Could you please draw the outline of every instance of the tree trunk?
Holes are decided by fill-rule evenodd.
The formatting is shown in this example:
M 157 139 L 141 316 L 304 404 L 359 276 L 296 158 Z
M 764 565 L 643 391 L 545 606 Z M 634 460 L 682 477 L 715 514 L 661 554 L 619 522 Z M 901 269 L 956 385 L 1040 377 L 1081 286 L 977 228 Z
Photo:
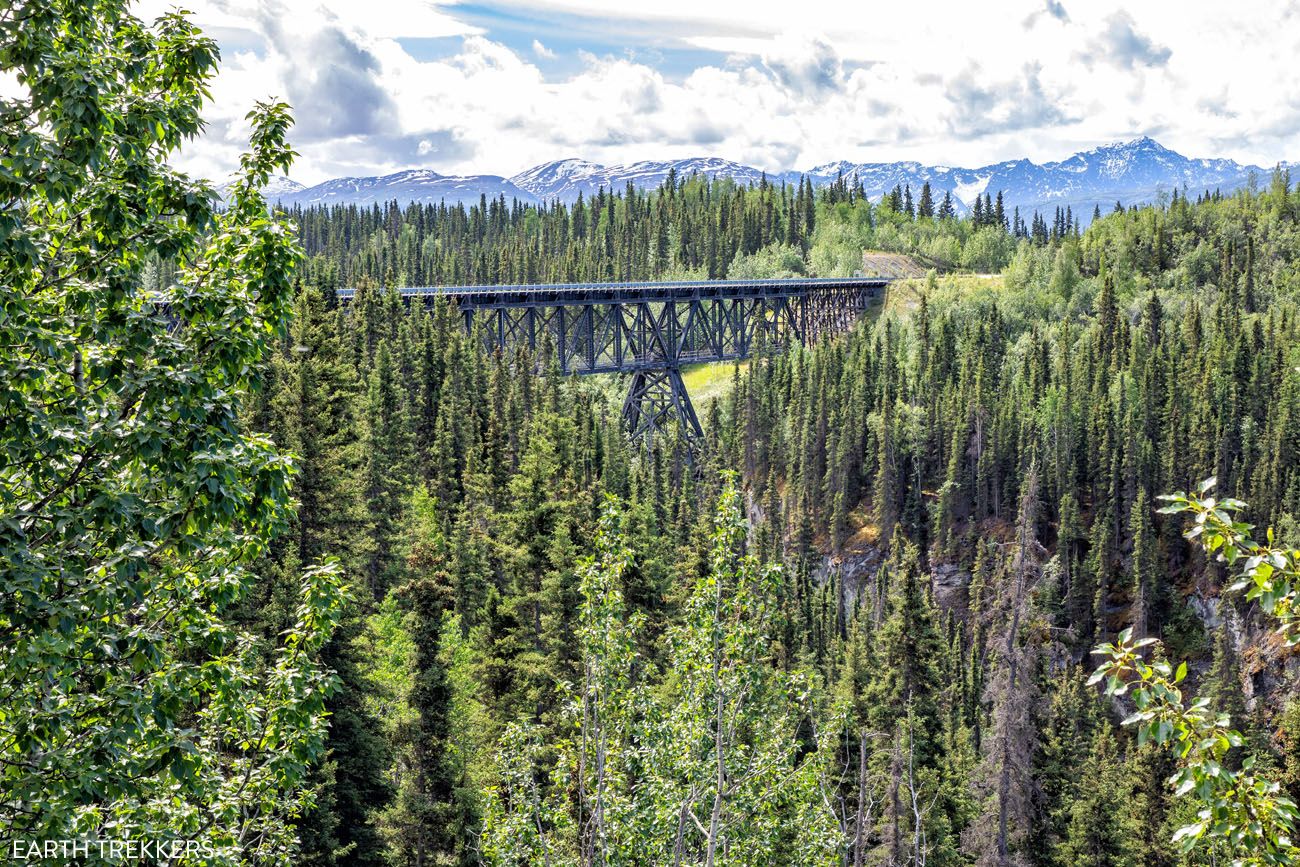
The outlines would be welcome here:
M 715 625 L 713 644 L 713 664 L 712 673 L 715 692 L 715 795 L 711 814 L 706 853 L 706 867 L 714 866 L 718 832 L 721 822 L 722 803 L 725 789 L 725 760 L 723 738 L 725 719 L 725 698 L 721 680 L 721 649 L 717 629 Z M 716 586 L 715 609 L 715 624 L 721 612 L 722 592 L 722 580 L 714 582 Z
M 867 734 L 864 728 L 860 734 L 858 778 L 858 801 L 855 822 L 854 856 L 853 867 L 863 867 L 864 827 L 866 819 L 866 752 Z

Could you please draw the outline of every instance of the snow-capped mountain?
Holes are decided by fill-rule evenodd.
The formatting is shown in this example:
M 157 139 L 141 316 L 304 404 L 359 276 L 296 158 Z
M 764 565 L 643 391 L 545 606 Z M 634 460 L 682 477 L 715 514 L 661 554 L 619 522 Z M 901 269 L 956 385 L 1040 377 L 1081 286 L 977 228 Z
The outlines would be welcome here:
M 806 173 L 818 185 L 832 182 L 841 172 L 847 179 L 857 175 L 869 197 L 874 199 L 889 192 L 896 185 L 910 185 L 915 199 L 923 183 L 929 181 L 937 199 L 950 190 L 961 211 L 973 204 L 976 195 L 1003 193 L 1006 209 L 1018 206 L 1024 214 L 1069 206 L 1086 220 L 1097 205 L 1107 212 L 1116 200 L 1129 204 L 1153 201 L 1161 194 L 1184 189 L 1192 195 L 1217 188 L 1225 191 L 1245 185 L 1252 172 L 1264 178 L 1269 170 L 1224 159 L 1190 159 L 1168 149 L 1147 136 L 1133 141 L 1109 144 L 1081 152 L 1062 161 L 1036 164 L 1026 159 L 1006 161 L 973 169 L 924 165 L 914 162 L 856 164 L 844 161 L 814 167 Z
M 498 175 L 447 176 L 425 169 L 415 169 L 378 177 L 352 177 L 336 179 L 280 195 L 277 200 L 285 204 L 298 204 L 304 206 L 342 204 L 372 205 L 395 201 L 402 205 L 413 203 L 454 203 L 477 204 L 483 195 L 490 199 L 503 195 L 509 200 L 516 199 L 526 202 L 536 202 L 530 194 Z
M 577 158 L 569 158 L 541 164 L 511 177 L 510 182 L 529 192 L 550 198 L 558 198 L 565 201 L 575 200 L 580 192 L 587 198 L 600 187 L 610 188 L 612 175 L 606 167 Z
M 298 192 L 307 188 L 302 184 L 281 175 L 276 175 L 271 177 L 267 184 L 261 190 L 263 197 L 270 201 L 275 201 Z M 224 201 L 233 183 L 228 181 L 215 187 L 216 192 Z
M 1206 190 L 1231 190 L 1246 184 L 1251 174 L 1266 176 L 1269 170 L 1224 159 L 1190 159 L 1162 146 L 1151 138 L 1144 137 L 1125 143 L 1114 143 L 1078 153 L 1065 160 L 1037 165 L 1024 160 L 987 167 L 990 176 L 989 189 L 1004 189 L 1006 200 L 1038 210 L 1070 205 L 1078 212 L 1100 203 L 1104 209 L 1118 200 L 1125 204 L 1152 201 L 1175 190 L 1184 190 L 1193 196 Z
M 1194 195 L 1205 190 L 1231 190 L 1246 184 L 1252 173 L 1266 179 L 1269 170 L 1224 159 L 1189 159 L 1147 137 L 1095 147 L 1058 162 L 1037 164 L 1025 159 L 1004 161 L 977 168 L 927 165 L 912 161 L 884 163 L 831 162 L 801 171 L 766 172 L 770 183 L 795 183 L 805 175 L 818 187 L 834 182 L 841 175 L 851 181 L 855 176 L 871 199 L 879 199 L 897 185 L 911 187 L 914 200 L 919 200 L 922 184 L 930 182 L 937 207 L 945 192 L 951 192 L 957 212 L 965 213 L 978 195 L 1003 193 L 1006 210 L 1019 206 L 1023 215 L 1069 206 L 1086 222 L 1097 205 L 1107 212 L 1118 199 L 1126 205 L 1151 201 L 1178 188 Z M 289 204 L 314 205 L 431 202 L 476 204 L 482 196 L 533 203 L 591 198 L 601 188 L 620 192 L 629 183 L 643 189 L 659 186 L 672 170 L 679 176 L 730 177 L 740 184 L 757 185 L 765 173 L 761 169 L 714 157 L 603 165 L 575 158 L 547 162 L 507 178 L 496 175 L 445 176 L 422 168 L 379 177 L 340 178 L 307 188 L 285 178 L 273 179 L 266 197 Z
M 944 166 L 928 166 L 912 161 L 888 163 L 854 163 L 842 160 L 813 167 L 804 173 L 816 187 L 834 183 L 841 176 L 851 183 L 856 178 L 862 185 L 869 198 L 876 200 L 888 193 L 896 186 L 911 187 L 914 201 L 918 199 L 924 182 L 929 181 L 935 196 L 936 207 L 943 197 L 944 192 L 952 192 L 955 210 L 964 214 L 976 195 L 982 195 L 988 187 L 988 170 L 955 169 Z
M 720 158 L 707 157 L 667 161 L 644 161 L 607 167 L 575 158 L 555 161 L 537 166 L 513 176 L 509 180 L 539 199 L 547 201 L 558 199 L 565 202 L 574 202 L 580 192 L 586 199 L 596 194 L 602 186 L 607 190 L 623 190 L 629 182 L 639 188 L 652 188 L 661 184 L 674 168 L 679 178 L 696 174 L 711 178 L 730 177 L 740 184 L 758 184 L 763 171 Z

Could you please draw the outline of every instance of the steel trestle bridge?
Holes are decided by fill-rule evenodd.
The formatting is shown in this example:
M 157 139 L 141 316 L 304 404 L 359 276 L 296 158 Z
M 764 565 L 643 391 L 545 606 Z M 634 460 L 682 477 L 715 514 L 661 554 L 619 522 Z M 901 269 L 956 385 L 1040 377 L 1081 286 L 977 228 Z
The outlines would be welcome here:
M 623 417 L 633 437 L 647 441 L 669 421 L 676 420 L 692 454 L 702 443 L 702 430 L 680 375 L 681 364 L 745 359 L 758 348 L 813 341 L 823 336 L 848 330 L 869 305 L 881 297 L 892 278 L 857 277 L 609 283 L 412 287 L 398 289 L 405 302 L 432 306 L 439 297 L 453 301 L 468 333 L 480 333 L 490 349 L 508 350 L 523 345 L 534 351 L 548 339 L 563 373 L 632 373 L 632 381 L 623 409 Z M 355 299 L 355 289 L 339 289 L 337 295 L 343 305 Z

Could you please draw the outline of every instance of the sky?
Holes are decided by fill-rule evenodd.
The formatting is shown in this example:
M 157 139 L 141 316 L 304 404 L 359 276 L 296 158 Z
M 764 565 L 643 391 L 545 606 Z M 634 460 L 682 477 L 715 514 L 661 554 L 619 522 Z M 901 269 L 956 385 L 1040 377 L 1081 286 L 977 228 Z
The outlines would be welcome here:
M 303 183 L 421 168 L 445 174 L 513 174 L 540 163 L 571 156 L 607 164 L 713 155 L 773 171 L 804 169 L 841 159 L 855 162 L 913 160 L 929 164 L 975 167 L 1006 159 L 1057 160 L 1100 144 L 1147 135 L 1190 157 L 1226 157 L 1266 166 L 1300 156 L 1300 0 L 1236 0 L 1231 5 L 1200 0 L 998 0 L 994 2 L 795 0 L 655 0 L 527 0 L 511 3 L 414 0 L 187 0 L 195 21 L 219 43 L 223 55 L 203 138 L 187 145 L 179 162 L 190 171 L 220 182 L 234 167 L 248 132 L 244 117 L 256 100 L 276 97 L 292 104 L 298 122 L 291 139 L 301 155 L 290 176 Z M 172 7 L 176 0 L 137 0 L 133 11 L 147 20 Z

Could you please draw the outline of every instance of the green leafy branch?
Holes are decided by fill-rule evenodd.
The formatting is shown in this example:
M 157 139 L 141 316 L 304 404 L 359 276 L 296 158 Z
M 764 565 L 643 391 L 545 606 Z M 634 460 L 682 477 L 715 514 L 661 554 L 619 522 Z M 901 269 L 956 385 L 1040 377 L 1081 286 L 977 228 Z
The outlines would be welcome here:
M 1133 639 L 1131 628 L 1123 631 L 1115 643 L 1103 645 L 1092 651 L 1104 659 L 1090 679 L 1090 685 L 1105 681 L 1108 696 L 1130 695 L 1136 708 L 1122 723 L 1138 727 L 1139 743 L 1152 741 L 1176 752 L 1181 767 L 1169 780 L 1178 796 L 1193 796 L 1203 805 L 1195 822 L 1179 829 L 1173 837 L 1185 853 L 1200 843 L 1225 845 L 1237 865 L 1293 865 L 1300 852 L 1291 841 L 1297 814 L 1296 804 L 1281 793 L 1279 783 L 1255 775 L 1253 756 L 1245 756 L 1238 771 L 1225 765 L 1225 754 L 1244 742 L 1226 714 L 1214 714 L 1206 697 L 1187 703 L 1180 687 L 1188 670 L 1185 662 L 1175 670 L 1165 660 L 1145 661 L 1149 653 L 1158 657 L 1159 641 L 1153 638 Z M 1295 644 L 1296 565 L 1300 552 L 1277 547 L 1271 529 L 1264 546 L 1251 539 L 1252 526 L 1235 519 L 1246 503 L 1228 498 L 1220 500 L 1206 496 L 1216 482 L 1212 477 L 1201 484 L 1196 494 L 1179 493 L 1160 498 L 1171 504 L 1158 511 L 1164 514 L 1193 513 L 1195 524 L 1185 535 L 1231 567 L 1240 566 L 1240 575 L 1229 589 L 1241 591 L 1280 621 L 1279 632 Z
M 1244 502 L 1230 498 L 1217 499 L 1206 495 L 1217 482 L 1213 477 L 1202 482 L 1197 494 L 1180 493 L 1159 497 L 1171 504 L 1157 511 L 1163 514 L 1193 513 L 1194 525 L 1185 535 L 1190 540 L 1199 541 L 1208 554 L 1214 554 L 1231 568 L 1239 568 L 1239 573 L 1228 589 L 1232 592 L 1245 591 L 1246 600 L 1258 602 L 1262 610 L 1279 621 L 1277 631 L 1290 646 L 1300 641 L 1297 631 L 1300 616 L 1297 612 L 1297 583 L 1300 579 L 1300 550 L 1279 546 L 1271 528 L 1266 532 L 1266 544 L 1257 543 L 1251 536 L 1253 525 L 1238 520 L 1237 515 L 1247 506 Z

